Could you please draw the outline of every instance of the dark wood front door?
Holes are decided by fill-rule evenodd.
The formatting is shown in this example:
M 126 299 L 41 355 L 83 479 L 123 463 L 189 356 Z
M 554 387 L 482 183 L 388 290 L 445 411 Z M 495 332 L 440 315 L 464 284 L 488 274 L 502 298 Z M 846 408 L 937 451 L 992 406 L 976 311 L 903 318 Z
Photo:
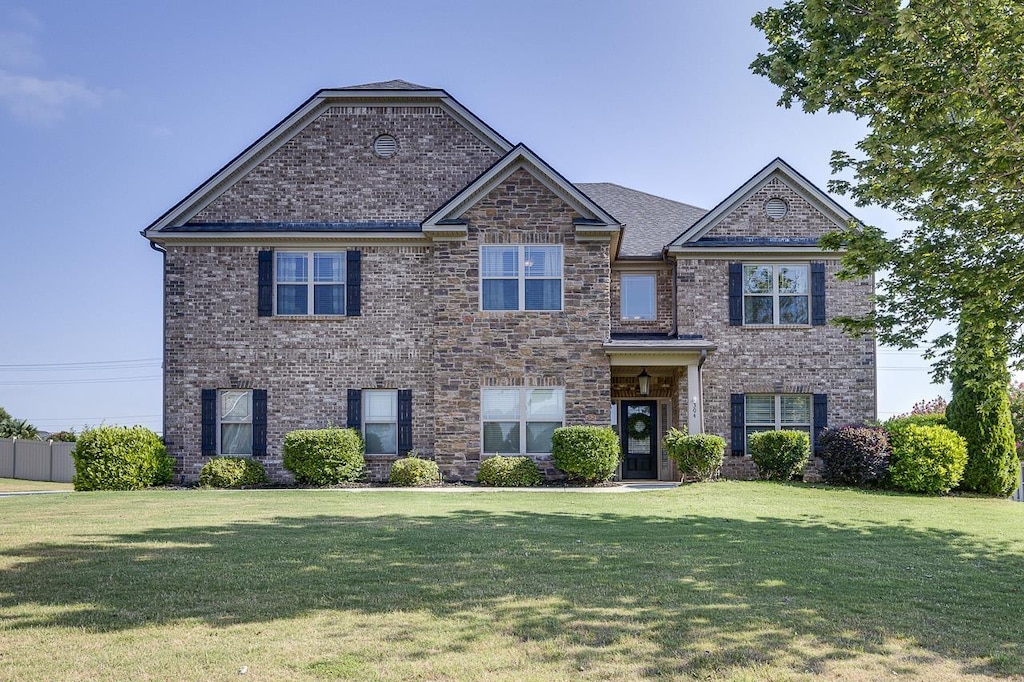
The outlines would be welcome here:
M 623 454 L 622 479 L 657 479 L 657 445 L 657 418 L 656 401 L 623 401 L 621 405 L 620 422 L 621 442 Z

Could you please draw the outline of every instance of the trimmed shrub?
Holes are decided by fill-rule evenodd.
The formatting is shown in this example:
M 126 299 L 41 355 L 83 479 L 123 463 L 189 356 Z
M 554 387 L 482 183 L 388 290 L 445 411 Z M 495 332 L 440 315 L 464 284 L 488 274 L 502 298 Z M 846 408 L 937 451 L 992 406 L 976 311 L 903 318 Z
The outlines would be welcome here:
M 925 426 L 946 426 L 946 418 L 944 414 L 914 414 L 891 418 L 881 424 L 888 434 L 890 444 L 894 443 L 906 429 L 908 425 Z
M 534 461 L 528 457 L 522 456 L 495 456 L 484 459 L 481 463 L 477 479 L 479 484 L 501 487 L 526 487 L 539 485 L 543 480 L 543 475 Z
M 788 481 L 798 474 L 807 463 L 810 453 L 810 438 L 805 431 L 775 430 L 755 433 L 750 436 L 748 449 L 757 468 L 759 477 L 764 480 L 777 480 Z
M 897 487 L 907 491 L 934 495 L 946 493 L 958 484 L 962 478 L 967 459 L 967 442 L 958 434 L 950 429 L 940 426 L 920 426 L 910 423 L 893 437 L 890 470 L 891 481 Z
M 168 455 L 160 437 L 152 431 L 143 427 L 102 426 L 84 431 L 79 435 L 72 453 L 76 470 L 73 480 L 75 490 L 131 490 L 169 483 L 173 475 L 174 460 Z
M 590 484 L 595 484 L 609 480 L 614 474 L 621 458 L 621 450 L 618 436 L 611 427 L 587 426 L 558 427 L 554 432 L 552 440 L 552 458 L 556 467 L 565 473 L 570 479 Z
M 668 457 L 676 462 L 681 474 L 704 481 L 717 477 L 724 460 L 725 442 L 724 438 L 711 434 L 702 434 L 688 435 L 686 431 L 673 428 L 668 431 L 664 440 L 664 446 Z
M 296 430 L 286 434 L 283 446 L 283 466 L 295 476 L 296 482 L 315 485 L 330 485 L 357 480 L 363 473 L 365 465 L 363 439 L 356 429 L 331 428 L 314 430 Z
M 395 461 L 392 465 L 389 476 L 390 484 L 397 486 L 424 486 L 438 484 L 441 478 L 439 467 L 435 461 L 414 456 L 410 456 Z
M 825 430 L 819 440 L 821 451 L 820 455 L 824 464 L 822 474 L 825 481 L 831 484 L 863 486 L 884 479 L 888 470 L 891 451 L 888 435 L 884 428 L 849 425 Z
M 264 467 L 260 462 L 249 458 L 239 457 L 215 457 L 207 462 L 202 468 L 199 477 L 199 483 L 202 487 L 221 488 L 237 488 L 245 486 L 259 486 L 268 482 Z

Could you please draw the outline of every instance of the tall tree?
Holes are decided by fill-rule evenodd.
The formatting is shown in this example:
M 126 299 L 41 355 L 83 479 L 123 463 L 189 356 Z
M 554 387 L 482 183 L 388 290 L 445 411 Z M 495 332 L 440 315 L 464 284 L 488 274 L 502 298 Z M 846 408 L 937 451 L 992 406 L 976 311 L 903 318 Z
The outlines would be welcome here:
M 863 318 L 840 318 L 836 321 L 853 334 L 873 333 L 884 343 L 908 349 L 926 340 L 936 321 L 954 322 L 958 332 L 938 334 L 925 354 L 934 361 L 934 379 L 954 378 L 951 426 L 962 428 L 969 441 L 970 488 L 995 494 L 1005 493 L 1007 474 L 1018 465 L 1016 452 L 1003 433 L 1009 419 L 1007 357 L 1024 358 L 1024 116 L 1024 5 L 1014 0 L 791 0 L 757 14 L 751 21 L 768 39 L 769 51 L 757 56 L 750 68 L 782 88 L 781 106 L 800 102 L 805 111 L 850 112 L 866 123 L 868 132 L 856 146 L 857 154 L 833 151 L 831 190 L 852 196 L 858 206 L 874 204 L 890 208 L 914 226 L 892 239 L 875 227 L 852 224 L 822 240 L 825 248 L 844 249 L 844 275 L 854 278 L 885 271 L 873 313 Z

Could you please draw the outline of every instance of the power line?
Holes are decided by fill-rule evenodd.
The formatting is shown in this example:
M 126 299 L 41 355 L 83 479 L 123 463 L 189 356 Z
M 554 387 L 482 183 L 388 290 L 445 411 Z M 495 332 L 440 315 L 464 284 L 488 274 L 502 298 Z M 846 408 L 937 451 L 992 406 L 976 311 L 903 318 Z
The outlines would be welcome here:
M 22 381 L 20 380 L 0 381 L 0 386 L 6 387 L 17 386 L 58 385 L 85 384 L 116 383 L 127 383 L 149 381 L 163 378 L 163 375 L 149 375 L 147 376 L 103 378 L 91 379 L 44 380 Z
M 158 366 L 163 363 L 161 358 L 140 358 L 142 359 L 54 363 L 0 364 L 0 371 L 43 371 L 76 370 L 121 369 Z

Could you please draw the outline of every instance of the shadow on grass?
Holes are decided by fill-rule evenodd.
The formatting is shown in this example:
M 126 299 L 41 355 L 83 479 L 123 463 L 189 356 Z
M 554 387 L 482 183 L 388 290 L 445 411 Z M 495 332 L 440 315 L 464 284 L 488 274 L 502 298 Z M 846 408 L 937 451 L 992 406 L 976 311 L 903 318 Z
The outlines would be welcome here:
M 767 518 L 755 521 L 698 516 L 670 519 L 607 514 L 454 511 L 444 516 L 390 515 L 369 518 L 350 516 L 279 517 L 268 521 L 153 530 L 92 538 L 77 543 L 24 545 L 3 553 L 15 562 L 0 573 L 0 624 L 7 628 L 64 626 L 102 632 L 195 619 L 216 626 L 287 619 L 326 609 L 379 614 L 419 611 L 464 622 L 461 640 L 448 643 L 453 651 L 495 634 L 521 641 L 551 639 L 582 661 L 618 655 L 642 642 L 636 654 L 648 675 L 705 674 L 733 666 L 778 663 L 814 672 L 833 660 L 885 653 L 894 639 L 907 640 L 966 669 L 995 675 L 1024 673 L 1024 556 L 968 536 L 863 523 L 844 525 Z

